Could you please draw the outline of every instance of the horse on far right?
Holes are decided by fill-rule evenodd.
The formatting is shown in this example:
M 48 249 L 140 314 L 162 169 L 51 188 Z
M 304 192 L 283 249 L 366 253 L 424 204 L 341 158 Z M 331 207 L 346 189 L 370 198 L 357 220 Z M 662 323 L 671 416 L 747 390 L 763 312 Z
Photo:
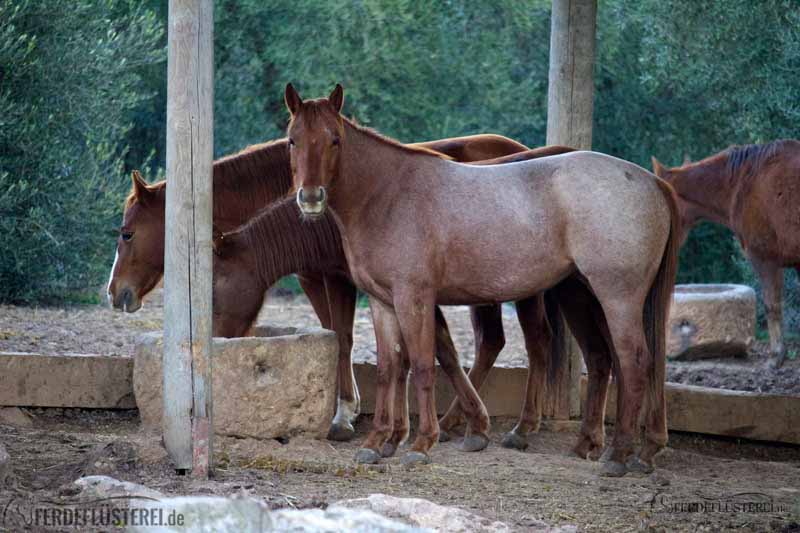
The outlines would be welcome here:
M 767 315 L 770 343 L 771 361 L 779 368 L 785 360 L 782 329 L 783 281 L 783 268 L 795 268 L 800 275 L 800 140 L 777 140 L 766 144 L 735 146 L 697 162 L 691 162 L 675 168 L 666 168 L 652 157 L 654 173 L 671 184 L 676 192 L 683 226 L 681 238 L 684 242 L 692 225 L 703 219 L 725 225 L 735 233 L 761 282 Z

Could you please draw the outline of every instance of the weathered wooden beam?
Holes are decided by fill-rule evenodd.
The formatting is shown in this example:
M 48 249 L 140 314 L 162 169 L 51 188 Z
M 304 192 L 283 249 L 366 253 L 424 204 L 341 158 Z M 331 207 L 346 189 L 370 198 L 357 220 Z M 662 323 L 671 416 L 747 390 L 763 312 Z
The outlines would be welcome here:
M 667 405 L 668 429 L 674 430 L 768 441 L 773 441 L 800 444 L 800 397 L 720 389 L 672 383 L 667 382 L 665 390 Z M 616 414 L 616 384 L 612 381 L 609 391 L 606 412 L 606 421 L 613 422 Z M 586 393 L 586 378 L 582 382 L 582 398 Z
M 552 0 L 549 72 L 547 128 L 546 143 L 565 145 L 587 150 L 592 148 L 592 123 L 594 87 L 593 74 L 597 4 L 596 0 Z M 566 340 L 569 356 L 569 366 L 562 369 L 557 377 L 556 385 L 548 391 L 544 409 L 545 414 L 561 419 L 580 415 L 580 400 L 579 381 L 584 367 L 579 348 L 573 337 L 569 334 Z
M 169 0 L 167 119 L 167 185 L 164 284 L 164 442 L 176 469 L 183 470 L 192 469 L 194 476 L 207 477 L 211 463 L 211 412 L 212 256 L 212 178 L 213 130 L 213 4 L 211 0 Z
M 0 405 L 5 406 L 130 409 L 136 408 L 132 385 L 133 360 L 129 357 L 117 357 L 98 355 L 68 354 L 60 355 L 45 355 L 34 353 L 0 352 Z

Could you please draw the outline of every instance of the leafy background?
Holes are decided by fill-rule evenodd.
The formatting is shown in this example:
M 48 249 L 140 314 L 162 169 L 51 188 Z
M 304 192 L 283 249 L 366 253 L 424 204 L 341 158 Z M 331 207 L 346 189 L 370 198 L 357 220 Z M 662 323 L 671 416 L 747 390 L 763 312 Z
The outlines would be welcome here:
M 118 224 L 131 168 L 143 168 L 152 179 L 163 174 L 166 95 L 166 1 L 119 0 L 0 0 L 0 211 L 0 302 L 57 302 L 83 300 L 105 277 L 115 249 L 108 230 Z M 283 134 L 287 119 L 282 100 L 283 85 L 292 80 L 304 96 L 324 96 L 337 80 L 346 87 L 346 113 L 405 142 L 490 131 L 513 137 L 533 147 L 545 143 L 550 1 L 543 0 L 456 1 L 366 0 L 335 2 L 320 0 L 218 0 L 215 4 L 215 156 L 220 156 Z M 599 2 L 595 79 L 594 148 L 649 168 L 651 154 L 668 164 L 704 157 L 732 145 L 800 137 L 800 0 L 603 0 Z M 697 225 L 681 254 L 680 282 L 757 282 L 731 233 L 716 224 Z M 786 273 L 786 320 L 795 332 L 800 321 L 800 289 L 795 271 Z

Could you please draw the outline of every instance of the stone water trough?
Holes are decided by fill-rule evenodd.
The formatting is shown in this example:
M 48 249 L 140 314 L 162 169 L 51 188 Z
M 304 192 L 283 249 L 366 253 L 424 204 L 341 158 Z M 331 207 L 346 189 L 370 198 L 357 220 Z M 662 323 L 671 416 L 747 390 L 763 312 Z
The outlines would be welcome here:
M 745 357 L 754 337 L 756 320 L 756 298 L 754 290 L 748 286 L 731 284 L 686 284 L 676 286 L 670 312 L 668 328 L 667 353 L 669 358 L 677 360 L 692 360 L 716 357 Z
M 315 438 L 325 438 L 336 404 L 336 369 L 338 345 L 334 332 L 313 328 L 305 329 L 259 325 L 254 328 L 254 336 L 241 338 L 213 338 L 213 383 L 214 428 L 216 435 L 265 439 L 303 435 Z M 133 388 L 142 423 L 145 428 L 160 431 L 162 426 L 162 366 L 163 344 L 161 333 L 147 333 L 136 341 L 133 370 Z

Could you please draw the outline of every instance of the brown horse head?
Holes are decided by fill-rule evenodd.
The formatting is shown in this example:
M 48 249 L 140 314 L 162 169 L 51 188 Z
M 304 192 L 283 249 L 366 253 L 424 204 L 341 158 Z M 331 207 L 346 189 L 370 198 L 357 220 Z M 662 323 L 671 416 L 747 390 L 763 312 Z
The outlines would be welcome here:
M 109 303 L 116 309 L 128 312 L 134 312 L 141 308 L 143 297 L 155 287 L 163 275 L 164 261 L 164 228 L 165 194 L 164 182 L 152 186 L 147 184 L 137 170 L 132 172 L 132 190 L 126 201 L 122 225 L 119 232 L 116 254 L 107 289 Z
M 291 119 L 288 129 L 291 164 L 297 203 L 304 216 L 313 218 L 321 216 L 324 212 L 327 204 L 327 189 L 335 178 L 339 167 L 339 149 L 344 130 L 342 118 L 340 114 L 344 98 L 342 86 L 338 83 L 328 98 L 303 101 L 291 83 L 286 85 L 285 102 L 291 114 Z

